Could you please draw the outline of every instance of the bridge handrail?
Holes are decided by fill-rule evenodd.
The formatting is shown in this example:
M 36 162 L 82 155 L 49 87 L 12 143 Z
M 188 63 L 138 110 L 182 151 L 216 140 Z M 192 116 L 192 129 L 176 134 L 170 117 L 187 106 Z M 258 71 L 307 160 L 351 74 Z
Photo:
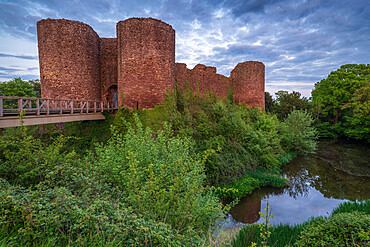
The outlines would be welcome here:
M 17 111 L 21 112 L 26 111 L 27 114 L 41 115 L 41 112 L 47 115 L 51 114 L 52 110 L 54 115 L 56 110 L 58 113 L 56 114 L 91 113 L 102 112 L 105 110 L 109 110 L 116 109 L 111 102 L 96 101 L 90 100 L 64 99 L 41 98 L 27 97 L 5 96 L 0 96 L 0 117 L 4 117 L 5 111 L 9 112 L 13 112 Z M 18 108 L 4 109 L 4 100 L 17 100 L 17 104 Z M 77 104 L 75 108 L 76 102 Z M 92 105 L 89 104 L 92 103 Z

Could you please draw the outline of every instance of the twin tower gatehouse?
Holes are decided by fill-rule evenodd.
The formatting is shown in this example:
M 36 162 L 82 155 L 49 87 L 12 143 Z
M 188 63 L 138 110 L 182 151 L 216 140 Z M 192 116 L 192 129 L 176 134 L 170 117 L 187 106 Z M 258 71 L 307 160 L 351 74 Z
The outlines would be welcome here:
M 42 97 L 58 99 L 76 99 L 98 101 L 112 101 L 113 95 L 118 93 L 118 105 L 134 108 L 150 109 L 164 101 L 164 94 L 174 89 L 176 82 L 180 89 L 186 82 L 196 90 L 197 88 L 201 94 L 211 89 L 219 97 L 226 97 L 228 87 L 233 90 L 235 101 L 246 103 L 250 106 L 264 107 L 265 68 L 263 63 L 254 61 L 241 62 L 231 71 L 230 78 L 216 73 L 216 68 L 199 64 L 192 69 L 188 69 L 186 64 L 175 63 L 175 30 L 168 24 L 154 18 L 131 18 L 117 23 L 117 38 L 100 38 L 96 32 L 88 25 L 81 22 L 62 19 L 45 19 L 37 22 L 38 43 L 40 68 L 41 90 Z

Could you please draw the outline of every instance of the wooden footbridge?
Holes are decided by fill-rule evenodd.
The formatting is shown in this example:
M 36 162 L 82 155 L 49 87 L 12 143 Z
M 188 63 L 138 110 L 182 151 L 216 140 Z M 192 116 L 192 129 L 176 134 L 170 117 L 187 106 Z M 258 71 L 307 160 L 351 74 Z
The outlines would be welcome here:
M 87 120 L 104 120 L 105 118 L 101 112 L 118 109 L 110 102 L 88 101 L 81 100 L 61 99 L 33 98 L 0 96 L 0 128 L 14 127 L 24 125 L 35 125 L 55 123 L 68 122 Z

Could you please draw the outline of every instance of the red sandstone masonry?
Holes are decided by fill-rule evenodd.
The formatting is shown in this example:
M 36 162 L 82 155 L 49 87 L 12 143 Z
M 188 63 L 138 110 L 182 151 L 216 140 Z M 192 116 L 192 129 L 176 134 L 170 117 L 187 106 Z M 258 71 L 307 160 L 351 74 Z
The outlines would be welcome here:
M 230 77 L 234 94 L 234 100 L 237 102 L 242 102 L 247 103 L 249 107 L 255 107 L 264 108 L 265 104 L 264 88 L 265 82 L 265 67 L 263 63 L 256 61 L 248 61 L 243 63 L 239 63 L 232 71 Z
M 100 58 L 101 78 L 100 76 L 101 82 L 101 86 L 102 100 L 105 100 L 104 96 L 107 94 L 108 90 L 111 86 L 116 85 L 116 87 L 118 82 L 117 75 L 117 38 L 101 38 L 101 47 Z
M 264 108 L 264 82 L 265 68 L 262 62 L 251 61 L 238 64 L 231 73 L 230 78 L 216 73 L 216 68 L 199 64 L 191 70 L 187 68 L 185 64 L 175 63 L 175 32 L 170 25 L 152 18 L 133 18 L 117 23 L 117 38 L 100 38 L 89 25 L 75 21 L 45 19 L 37 23 L 42 97 L 64 99 L 62 98 L 96 100 L 105 100 L 107 91 L 110 91 L 108 97 L 110 101 L 113 91 L 108 90 L 112 85 L 117 85 L 119 96 L 119 105 L 122 105 L 121 94 L 124 100 L 123 105 L 130 108 L 138 108 L 149 109 L 164 101 L 163 94 L 174 89 L 175 76 L 179 89 L 184 87 L 184 82 L 188 81 L 194 92 L 198 89 L 201 96 L 212 89 L 216 96 L 221 98 L 226 97 L 228 86 L 233 89 L 235 101 L 247 103 L 251 107 L 256 106 Z
M 137 108 L 137 106 L 144 109 L 149 109 L 164 101 L 164 94 L 169 90 L 173 90 L 174 82 L 175 58 L 175 32 L 171 26 L 159 20 L 148 18 L 132 18 L 124 21 L 120 21 L 117 25 L 118 51 L 118 81 L 119 105 L 122 104 L 121 94 L 123 97 L 123 105 L 130 108 Z
M 187 68 L 186 64 L 180 63 L 176 63 L 175 76 L 176 81 L 179 89 L 183 89 L 185 81 L 188 81 L 190 87 L 194 88 L 194 94 L 198 88 L 201 97 L 205 93 L 210 91 L 210 88 L 214 92 L 216 96 L 220 98 L 227 97 L 227 90 L 229 83 L 229 79 L 222 75 L 216 73 L 216 68 L 214 67 L 207 66 L 200 64 L 197 65 L 191 70 Z
M 63 99 L 61 98 L 92 100 L 100 100 L 101 95 L 100 90 L 100 73 L 99 60 L 100 38 L 91 27 L 81 22 L 59 19 L 57 20 L 49 19 L 38 21 L 37 27 L 39 54 L 41 89 L 42 97 Z
M 224 76 L 216 73 L 216 68 L 198 64 L 191 70 L 186 67 L 186 64 L 180 63 L 176 63 L 175 76 L 177 84 L 179 89 L 182 89 L 186 80 L 189 84 L 193 89 L 195 94 L 198 86 L 201 96 L 212 88 L 213 91 L 218 98 L 227 98 L 227 91 L 228 87 L 232 88 L 234 96 L 234 100 L 238 103 L 240 102 L 247 103 L 249 107 L 255 107 L 264 108 L 264 100 L 265 68 L 262 62 L 248 61 L 249 62 L 240 63 L 235 67 L 231 73 L 230 78 Z

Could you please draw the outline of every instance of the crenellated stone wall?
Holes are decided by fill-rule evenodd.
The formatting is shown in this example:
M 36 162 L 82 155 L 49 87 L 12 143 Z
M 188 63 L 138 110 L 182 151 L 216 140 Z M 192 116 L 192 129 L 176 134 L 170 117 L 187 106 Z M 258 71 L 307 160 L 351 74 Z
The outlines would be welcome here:
M 263 63 L 255 61 L 249 61 L 242 63 L 240 63 L 231 71 L 230 78 L 216 73 L 216 68 L 207 66 L 200 64 L 197 65 L 191 70 L 187 68 L 186 64 L 182 63 L 176 63 L 175 78 L 179 89 L 183 88 L 185 81 L 194 89 L 194 94 L 198 89 L 201 96 L 206 92 L 209 92 L 211 88 L 218 98 L 226 98 L 228 88 L 233 90 L 234 99 L 237 103 L 241 102 L 246 103 L 250 107 L 255 107 L 264 108 L 264 100 L 265 68 Z
M 220 98 L 227 97 L 227 89 L 229 85 L 229 81 L 228 77 L 221 75 L 216 73 L 217 71 L 215 67 L 207 66 L 200 64 L 196 65 L 193 69 L 188 69 L 185 63 L 176 63 L 175 75 L 175 79 L 177 83 L 177 85 L 180 90 L 184 87 L 184 83 L 187 82 L 194 90 L 194 94 L 198 90 L 200 95 L 203 96 L 205 92 L 209 92 L 211 88 L 216 96 Z

